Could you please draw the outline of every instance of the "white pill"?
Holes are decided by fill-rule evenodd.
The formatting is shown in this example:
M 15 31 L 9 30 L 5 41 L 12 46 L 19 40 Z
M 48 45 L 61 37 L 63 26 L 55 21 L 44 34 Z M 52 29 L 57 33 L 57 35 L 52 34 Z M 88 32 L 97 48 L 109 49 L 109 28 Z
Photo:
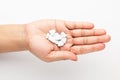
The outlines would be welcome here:
M 63 44 L 64 42 L 65 44 L 67 39 L 66 38 L 62 38 L 61 42 L 62 40 Z
M 59 41 L 58 46 L 60 47 L 64 45 L 65 44 L 61 41 Z
M 54 43 L 56 42 L 55 38 L 51 36 L 49 36 L 48 40 L 49 40 Z
M 62 38 L 60 34 L 56 33 L 54 34 L 55 40 L 60 41 L 61 41 Z
M 61 36 L 64 37 L 66 37 L 66 34 L 63 32 L 61 32 Z
M 55 40 L 56 41 L 55 44 L 58 45 L 59 43 L 59 41 Z
M 50 30 L 48 34 L 47 32 L 46 38 L 51 42 L 55 44 L 59 47 L 63 46 L 66 42 L 67 41 L 66 36 L 67 35 L 63 32 L 60 33 L 60 34 L 55 31 L 56 30 Z
M 57 32 L 55 30 L 51 30 L 48 32 L 52 35 L 53 35 Z

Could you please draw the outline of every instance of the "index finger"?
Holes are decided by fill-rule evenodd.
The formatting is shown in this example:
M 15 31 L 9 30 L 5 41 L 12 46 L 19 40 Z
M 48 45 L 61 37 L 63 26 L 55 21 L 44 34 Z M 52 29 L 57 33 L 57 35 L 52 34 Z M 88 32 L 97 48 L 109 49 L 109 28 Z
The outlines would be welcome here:
M 67 28 L 71 30 L 72 29 L 93 29 L 94 28 L 94 24 L 89 22 L 79 22 L 69 21 L 65 21 L 64 23 Z

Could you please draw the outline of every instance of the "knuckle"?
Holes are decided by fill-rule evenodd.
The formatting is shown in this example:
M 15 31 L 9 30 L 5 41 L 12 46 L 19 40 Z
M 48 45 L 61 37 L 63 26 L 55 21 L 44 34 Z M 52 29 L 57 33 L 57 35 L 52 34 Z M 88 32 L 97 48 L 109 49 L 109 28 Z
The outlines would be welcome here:
M 80 35 L 83 36 L 85 35 L 85 31 L 84 30 L 80 30 Z
M 83 38 L 83 44 L 88 44 L 88 38 Z
M 94 26 L 94 23 L 90 23 L 90 25 L 93 29 Z
M 96 33 L 96 31 L 94 29 L 92 32 L 92 35 L 95 35 Z
M 81 46 L 79 49 L 79 53 L 82 54 L 84 53 L 84 48 Z

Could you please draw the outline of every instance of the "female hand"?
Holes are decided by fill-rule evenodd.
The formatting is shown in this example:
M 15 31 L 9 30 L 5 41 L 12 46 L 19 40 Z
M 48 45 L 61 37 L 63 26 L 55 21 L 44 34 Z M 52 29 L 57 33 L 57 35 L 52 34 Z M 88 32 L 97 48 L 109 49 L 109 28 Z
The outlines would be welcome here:
M 76 61 L 77 59 L 77 55 L 82 54 L 98 51 L 103 50 L 105 47 L 105 42 L 111 41 L 110 40 L 110 36 L 108 35 L 106 35 L 106 31 L 102 29 L 94 29 L 93 30 L 94 26 L 92 23 L 84 22 L 74 22 L 70 21 L 56 20 L 42 20 L 38 21 L 27 24 L 25 28 L 26 32 L 26 38 L 28 45 L 28 49 L 35 55 L 42 60 L 48 62 L 62 60 L 71 60 Z M 56 30 L 58 33 L 65 32 L 67 35 L 67 41 L 64 46 L 60 47 L 52 43 L 48 40 L 46 38 L 46 34 L 50 31 L 48 30 L 52 30 L 52 29 Z

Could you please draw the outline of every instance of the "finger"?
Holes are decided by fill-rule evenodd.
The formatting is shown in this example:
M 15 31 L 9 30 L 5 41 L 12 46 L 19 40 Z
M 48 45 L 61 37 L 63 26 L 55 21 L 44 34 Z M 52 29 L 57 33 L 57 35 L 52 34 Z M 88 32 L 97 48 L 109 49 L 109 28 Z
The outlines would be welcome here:
M 65 21 L 64 23 L 67 28 L 71 30 L 72 29 L 90 29 L 94 28 L 94 24 L 93 23 L 85 22 L 75 22 L 69 21 Z
M 71 52 L 75 53 L 76 54 L 83 54 L 97 51 L 103 50 L 105 48 L 105 44 L 101 43 L 97 43 L 99 44 L 88 45 L 84 45 L 80 46 L 82 45 L 78 46 L 79 45 L 71 47 Z
M 92 29 L 88 30 L 82 29 L 78 29 L 74 30 L 71 30 L 71 35 L 74 37 L 89 36 L 97 36 L 106 34 L 106 31 L 103 29 Z
M 49 62 L 63 60 L 71 60 L 76 61 L 77 60 L 77 56 L 73 53 L 68 51 L 54 51 L 49 54 L 48 55 L 45 59 L 46 62 Z
M 101 36 L 95 36 L 87 37 L 83 37 L 73 38 L 73 44 L 78 45 L 82 44 L 83 45 L 91 44 L 100 43 L 109 42 L 110 40 L 110 36 L 108 35 L 103 35 Z

